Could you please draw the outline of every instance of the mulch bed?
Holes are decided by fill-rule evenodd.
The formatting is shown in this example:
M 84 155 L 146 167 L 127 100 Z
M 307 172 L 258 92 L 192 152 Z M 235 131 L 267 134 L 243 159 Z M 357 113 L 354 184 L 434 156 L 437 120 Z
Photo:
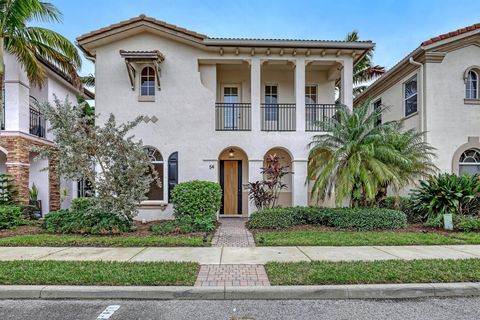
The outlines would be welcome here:
M 138 237 L 154 236 L 157 235 L 149 230 L 150 226 L 158 224 L 169 221 L 170 220 L 161 220 L 157 221 L 153 221 L 145 223 L 138 221 L 134 222 L 136 226 L 136 231 L 130 232 L 125 232 L 117 234 L 107 235 L 95 235 L 93 236 L 125 237 L 129 237 L 133 236 Z M 0 230 L 0 238 L 11 237 L 13 236 L 39 234 L 42 233 L 40 226 L 41 222 L 36 220 L 35 225 L 25 226 L 20 226 L 14 229 L 10 229 Z M 179 237 L 200 236 L 206 235 L 203 233 L 195 232 L 197 233 L 183 234 L 171 234 Z M 82 235 L 81 233 L 76 235 Z

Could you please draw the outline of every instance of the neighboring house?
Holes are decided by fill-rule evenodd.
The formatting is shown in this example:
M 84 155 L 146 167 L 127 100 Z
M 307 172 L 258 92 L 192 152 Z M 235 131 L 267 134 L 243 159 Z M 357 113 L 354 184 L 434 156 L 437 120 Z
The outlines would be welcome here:
M 71 181 L 60 180 L 56 168 L 56 161 L 42 160 L 34 161 L 36 154 L 30 150 L 34 146 L 44 146 L 49 147 L 53 146 L 51 134 L 47 131 L 48 125 L 36 104 L 54 100 L 54 94 L 63 101 L 67 96 L 71 102 L 76 102 L 76 97 L 80 95 L 87 99 L 94 99 L 93 94 L 86 90 L 81 90 L 73 86 L 69 78 L 54 66 L 45 61 L 41 60 L 47 74 L 47 78 L 41 88 L 31 85 L 25 72 L 14 56 L 5 52 L 5 82 L 3 118 L 1 122 L 0 141 L 0 173 L 7 173 L 11 175 L 19 193 L 19 197 L 22 203 L 28 203 L 28 190 L 35 183 L 39 190 L 39 199 L 42 203 L 42 213 L 46 214 L 50 211 L 69 206 L 71 198 L 77 195 L 77 185 Z M 69 196 L 62 198 L 61 192 L 66 189 Z
M 284 179 L 288 187 L 280 196 L 280 205 L 308 205 L 307 165 L 308 155 L 307 145 L 312 136 L 322 130 L 315 121 L 327 118 L 334 116 L 336 83 L 341 83 L 340 100 L 348 106 L 352 106 L 352 67 L 375 45 L 369 41 L 355 42 L 308 40 L 248 39 L 213 38 L 141 15 L 137 17 L 77 37 L 78 45 L 95 64 L 96 90 L 95 106 L 101 123 L 112 112 L 119 122 L 126 122 L 143 115 L 143 122 L 134 131 L 135 137 L 142 140 L 163 182 L 161 186 L 153 185 L 148 195 L 149 199 L 143 203 L 139 218 L 148 220 L 171 217 L 170 192 L 177 183 L 195 179 L 219 182 L 224 190 L 223 205 L 220 215 L 249 215 L 254 209 L 248 199 L 244 184 L 264 178 L 260 173 L 266 155 L 274 153 L 281 156 L 292 172 Z
M 458 174 L 469 173 L 480 173 L 480 72 L 480 23 L 426 40 L 417 48 L 376 81 L 354 101 L 355 106 L 369 98 L 375 108 L 383 104 L 391 109 L 382 115 L 382 121 L 403 120 L 406 129 L 413 128 L 425 133 L 425 140 L 436 148 L 438 157 L 435 162 L 441 171 Z

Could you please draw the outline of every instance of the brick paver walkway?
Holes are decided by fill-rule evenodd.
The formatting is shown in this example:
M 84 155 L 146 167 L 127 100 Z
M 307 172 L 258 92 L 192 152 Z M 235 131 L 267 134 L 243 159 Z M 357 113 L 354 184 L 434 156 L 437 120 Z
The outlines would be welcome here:
M 202 265 L 196 281 L 195 286 L 226 286 L 224 287 L 233 286 L 270 286 L 269 280 L 263 265 L 241 265 L 233 264 L 231 265 Z
M 264 266 L 259 264 L 229 264 L 215 265 L 209 264 L 207 265 L 202 265 L 196 281 L 195 286 L 222 286 L 226 287 L 233 286 L 270 286 L 270 284 Z M 212 240 L 212 247 L 255 247 L 254 237 L 245 225 L 248 219 L 240 218 L 220 218 L 221 225 L 217 230 Z
M 246 219 L 242 218 L 220 218 L 221 226 L 217 230 L 212 240 L 212 246 L 217 247 L 255 247 L 254 239 L 252 235 L 249 230 L 245 227 Z

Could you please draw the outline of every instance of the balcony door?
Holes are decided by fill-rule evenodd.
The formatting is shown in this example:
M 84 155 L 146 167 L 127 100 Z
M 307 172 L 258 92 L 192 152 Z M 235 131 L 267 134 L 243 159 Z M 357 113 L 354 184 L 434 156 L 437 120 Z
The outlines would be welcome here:
M 239 121 L 240 115 L 238 103 L 240 103 L 240 85 L 222 85 L 222 101 L 224 104 L 224 119 L 225 129 L 237 129 Z
M 270 84 L 265 86 L 265 121 L 273 121 L 277 122 L 278 120 L 278 111 L 279 107 L 278 102 L 278 86 L 276 85 L 270 85 Z

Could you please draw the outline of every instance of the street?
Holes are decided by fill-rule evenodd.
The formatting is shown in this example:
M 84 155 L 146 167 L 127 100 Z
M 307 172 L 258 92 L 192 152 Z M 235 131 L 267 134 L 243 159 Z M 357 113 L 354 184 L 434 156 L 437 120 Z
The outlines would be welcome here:
M 305 300 L 249 301 L 245 300 L 241 301 L 143 301 L 127 300 L 111 301 L 89 300 L 4 300 L 0 301 L 0 319 L 4 320 L 23 319 L 40 319 L 57 320 L 61 319 L 82 320 L 109 319 L 113 320 L 124 319 L 193 319 L 197 320 L 210 319 L 244 320 L 251 319 L 354 319 L 434 319 L 438 320 L 447 319 L 479 319 L 480 298 L 456 298 L 452 299 L 383 300 L 323 300 L 309 301 Z

